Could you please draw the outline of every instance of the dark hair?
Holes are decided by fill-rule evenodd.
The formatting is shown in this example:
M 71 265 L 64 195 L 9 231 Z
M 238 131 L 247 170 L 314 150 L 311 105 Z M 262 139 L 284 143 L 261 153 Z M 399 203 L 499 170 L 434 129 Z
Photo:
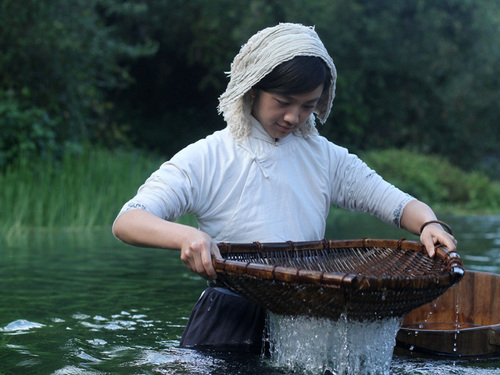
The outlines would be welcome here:
M 321 58 L 314 56 L 297 56 L 292 59 L 282 63 L 275 68 L 259 82 L 253 88 L 258 89 L 268 92 L 284 95 L 289 95 L 306 93 L 312 91 L 322 84 L 325 85 L 323 91 L 327 90 L 330 82 L 329 78 L 330 74 L 328 67 Z

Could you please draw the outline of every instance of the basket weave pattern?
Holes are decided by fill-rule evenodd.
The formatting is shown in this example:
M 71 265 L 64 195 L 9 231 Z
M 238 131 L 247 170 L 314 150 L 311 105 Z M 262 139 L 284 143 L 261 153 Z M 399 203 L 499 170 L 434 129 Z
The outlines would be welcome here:
M 237 293 L 275 313 L 283 315 L 300 315 L 336 319 L 345 313 L 349 319 L 365 320 L 404 315 L 415 308 L 432 301 L 461 279 L 464 271 L 459 255 L 443 247 L 438 248 L 437 255 L 429 259 L 421 242 L 401 240 L 383 240 L 364 239 L 357 240 L 269 243 L 236 244 L 220 243 L 219 248 L 224 259 L 213 259 L 217 275 L 217 284 Z

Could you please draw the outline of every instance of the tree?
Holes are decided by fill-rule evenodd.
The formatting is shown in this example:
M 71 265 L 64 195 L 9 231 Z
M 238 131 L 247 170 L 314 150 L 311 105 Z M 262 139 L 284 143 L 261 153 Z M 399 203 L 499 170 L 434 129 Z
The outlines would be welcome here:
M 135 25 L 159 44 L 158 53 L 150 58 L 141 59 L 133 63 L 131 73 L 137 82 L 126 90 L 117 93 L 118 103 L 116 117 L 130 120 L 136 144 L 144 147 L 153 148 L 169 156 L 187 144 L 225 126 L 222 119 L 217 113 L 217 98 L 222 94 L 228 81 L 224 73 L 230 70 L 230 64 L 242 44 L 254 33 L 264 27 L 274 24 L 272 16 L 273 8 L 267 5 L 267 1 L 260 0 L 250 1 L 218 0 L 214 1 L 182 0 L 159 1 L 153 0 L 143 0 L 142 3 L 147 5 L 148 13 Z M 122 33 L 129 34 L 129 29 L 123 29 Z
M 106 139 L 108 144 L 119 144 L 131 139 L 139 146 L 156 149 L 170 155 L 187 144 L 224 126 L 222 117 L 217 114 L 217 99 L 224 91 L 231 62 L 243 43 L 258 30 L 282 22 L 296 22 L 314 26 L 336 63 L 339 75 L 333 111 L 326 125 L 318 129 L 328 138 L 355 151 L 396 147 L 440 155 L 465 168 L 487 168 L 491 176 L 500 176 L 498 144 L 500 140 L 498 103 L 500 98 L 500 3 L 494 0 L 411 0 L 314 0 L 254 0 L 250 1 L 206 0 L 74 0 L 25 0 L 0 3 L 0 57 L 0 163 L 6 160 L 6 146 L 11 156 L 18 151 L 5 145 L 14 142 L 38 150 L 49 146 L 63 149 L 89 139 Z
M 131 81 L 126 62 L 155 52 L 155 44 L 144 39 L 134 46 L 116 35 L 113 28 L 107 22 L 108 18 L 118 15 L 124 18 L 136 16 L 145 9 L 110 0 L 77 0 L 69 2 L 62 0 L 45 1 L 41 0 L 0 2 L 0 50 L 4 51 L 0 57 L 0 98 L 4 102 L 0 107 L 0 167 L 22 152 L 30 155 L 59 154 L 70 148 L 78 148 L 83 142 L 96 140 L 101 137 L 114 138 L 110 133 L 118 127 L 106 118 L 112 104 L 106 94 L 113 90 L 123 87 Z
M 426 153 L 440 154 L 464 167 L 478 168 L 486 155 L 495 155 L 499 138 L 498 125 L 499 77 L 500 6 L 496 1 L 454 0 L 433 1 L 351 0 L 292 0 L 285 2 L 273 0 L 234 1 L 228 0 L 200 1 L 195 0 L 159 2 L 152 0 L 143 0 L 150 10 L 147 19 L 142 19 L 142 27 L 148 30 L 148 36 L 159 42 L 159 52 L 153 58 L 138 60 L 131 70 L 138 83 L 126 91 L 121 91 L 121 108 L 134 108 L 133 116 L 127 111 L 127 118 L 135 118 L 135 128 L 141 139 L 169 154 L 190 142 L 225 125 L 216 113 L 217 98 L 224 90 L 227 80 L 223 74 L 242 44 L 256 31 L 279 22 L 297 22 L 314 26 L 336 62 L 339 75 L 334 109 L 327 124 L 320 128 L 321 133 L 356 152 L 374 148 L 403 147 Z
M 317 30 L 324 39 L 336 62 L 339 70 L 338 92 L 334 112 L 324 133 L 331 138 L 347 145 L 355 151 L 393 146 L 411 148 L 421 152 L 439 154 L 466 168 L 480 168 L 485 156 L 498 156 L 499 126 L 499 112 L 497 103 L 500 99 L 499 81 L 500 65 L 500 7 L 495 1 L 454 0 L 382 1 L 357 0 L 349 2 L 332 2 L 330 6 L 324 4 L 323 11 L 318 14 Z

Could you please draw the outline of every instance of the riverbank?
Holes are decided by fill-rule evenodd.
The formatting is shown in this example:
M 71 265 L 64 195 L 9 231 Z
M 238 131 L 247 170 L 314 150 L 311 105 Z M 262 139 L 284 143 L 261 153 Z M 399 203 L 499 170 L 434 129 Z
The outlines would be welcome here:
M 0 174 L 0 200 L 2 204 L 0 222 L 0 229 L 2 233 L 36 227 L 54 228 L 65 227 L 87 228 L 110 225 L 123 204 L 134 195 L 138 188 L 152 172 L 158 168 L 165 158 L 140 151 L 112 151 L 96 148 L 87 150 L 78 156 L 69 156 L 56 163 L 48 160 L 19 160 Z M 391 150 L 387 151 L 366 153 L 362 158 L 386 179 L 416 197 L 432 205 L 437 211 L 458 214 L 500 214 L 500 183 L 491 181 L 486 177 L 478 173 L 466 173 L 439 158 L 413 154 L 406 151 Z M 193 223 L 193 219 L 187 218 L 188 223 Z

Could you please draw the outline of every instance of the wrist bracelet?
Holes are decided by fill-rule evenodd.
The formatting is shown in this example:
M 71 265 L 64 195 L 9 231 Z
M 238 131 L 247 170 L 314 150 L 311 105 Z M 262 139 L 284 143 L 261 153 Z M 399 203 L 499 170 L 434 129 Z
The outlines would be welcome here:
M 450 226 L 444 222 L 440 220 L 430 220 L 432 221 L 428 221 L 423 224 L 420 229 L 420 234 L 421 234 L 423 230 L 427 225 L 432 224 L 434 223 L 439 224 L 445 228 L 448 232 L 448 233 L 452 235 L 452 231 Z

